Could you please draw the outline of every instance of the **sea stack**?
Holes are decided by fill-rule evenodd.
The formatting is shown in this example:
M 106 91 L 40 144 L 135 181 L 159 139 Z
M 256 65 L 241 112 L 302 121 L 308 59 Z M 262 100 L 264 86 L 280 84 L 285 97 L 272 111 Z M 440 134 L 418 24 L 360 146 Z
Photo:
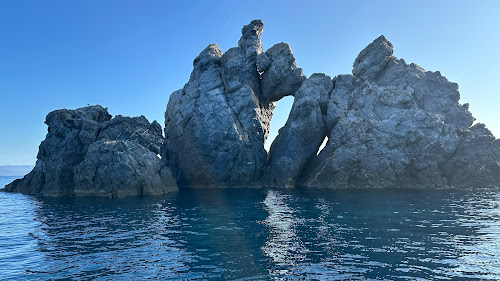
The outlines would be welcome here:
M 393 45 L 382 35 L 361 51 L 354 62 L 352 74 L 339 75 L 332 78 L 322 73 L 316 73 L 307 78 L 298 66 L 288 43 L 279 43 L 264 52 L 260 39 L 264 26 L 261 20 L 255 20 L 244 26 L 237 46 L 222 53 L 216 44 L 210 44 L 194 60 L 190 78 L 183 88 L 171 94 L 165 114 L 165 139 L 157 122 L 150 123 L 143 117 L 111 117 L 105 108 L 98 105 L 72 110 L 62 109 L 49 113 L 46 119 L 49 131 L 45 140 L 41 143 L 35 168 L 27 176 L 6 186 L 4 191 L 51 196 L 83 196 L 116 197 L 159 195 L 182 188 L 233 188 L 237 187 L 306 188 L 450 188 L 500 187 L 500 142 L 482 123 L 476 123 L 466 104 L 459 104 L 458 84 L 450 82 L 439 72 L 426 71 L 414 63 L 409 64 L 393 55 Z M 289 118 L 267 153 L 264 148 L 275 102 L 286 96 L 294 96 L 294 101 Z M 326 146 L 319 152 L 320 145 L 327 139 Z
M 160 195 L 178 189 L 170 171 L 162 162 L 159 157 L 159 151 L 163 138 L 160 125 L 156 122 L 149 123 L 145 117 L 129 117 L 117 116 L 113 118 L 108 113 L 106 108 L 97 105 L 71 110 L 64 109 L 51 112 L 47 115 L 45 122 L 48 126 L 48 134 L 40 146 L 36 164 L 33 170 L 22 179 L 16 180 L 5 187 L 3 191 L 20 192 L 26 194 L 58 197 L 87 196 L 117 198 L 133 196 Z
M 263 52 L 260 39 L 263 29 L 262 20 L 255 20 L 242 28 L 242 35 L 237 47 L 231 48 L 223 54 L 215 43 L 206 47 L 193 62 L 193 69 L 190 79 L 184 88 L 171 94 L 165 115 L 165 140 L 162 151 L 162 158 L 171 169 L 180 187 L 261 187 L 261 178 L 266 165 L 267 153 L 263 146 L 267 137 L 275 101 L 286 95 L 292 95 L 305 79 L 301 69 L 296 66 L 294 57 L 287 44 L 281 43 Z

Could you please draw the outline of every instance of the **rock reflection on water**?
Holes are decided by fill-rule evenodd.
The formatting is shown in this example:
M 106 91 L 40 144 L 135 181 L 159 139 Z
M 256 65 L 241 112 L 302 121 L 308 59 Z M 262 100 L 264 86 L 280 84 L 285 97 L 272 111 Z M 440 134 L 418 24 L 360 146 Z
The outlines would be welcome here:
M 84 198 L 60 199 L 31 197 L 18 194 L 0 193 L 0 279 L 11 280 L 142 280 L 148 279 L 169 280 L 365 280 L 500 280 L 500 192 L 493 190 L 458 191 L 454 190 L 320 190 L 195 190 L 179 192 L 168 197 L 116 200 Z
M 270 215 L 262 222 L 269 227 L 269 232 L 268 239 L 262 249 L 265 254 L 270 257 L 277 267 L 270 269 L 271 276 L 286 276 L 291 275 L 290 268 L 305 260 L 307 251 L 297 233 L 296 227 L 301 222 L 294 214 L 296 211 L 289 207 L 286 201 L 293 197 L 290 195 L 285 195 L 278 191 L 269 190 L 263 203 L 265 209 Z

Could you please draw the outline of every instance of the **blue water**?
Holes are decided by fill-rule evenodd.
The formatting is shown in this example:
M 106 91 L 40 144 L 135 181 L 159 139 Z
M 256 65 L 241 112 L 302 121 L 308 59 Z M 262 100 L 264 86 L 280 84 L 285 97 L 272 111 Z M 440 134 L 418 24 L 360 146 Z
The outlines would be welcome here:
M 71 198 L 67 199 L 41 198 L 0 192 L 0 280 L 130 280 L 159 279 L 216 280 L 225 279 L 256 280 L 341 280 L 345 279 L 380 280 L 473 280 L 500 280 L 500 192 L 493 190 L 357 190 L 345 191 L 324 190 L 318 191 L 290 190 L 215 190 L 183 191 L 167 197 L 116 199 Z M 14 179 L 2 177 L 0 187 Z

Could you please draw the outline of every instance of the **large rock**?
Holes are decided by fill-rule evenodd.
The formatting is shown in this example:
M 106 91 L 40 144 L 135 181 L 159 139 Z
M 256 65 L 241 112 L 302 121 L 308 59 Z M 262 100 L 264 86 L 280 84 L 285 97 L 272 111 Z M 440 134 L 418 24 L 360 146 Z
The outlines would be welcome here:
M 352 75 L 338 75 L 333 80 L 323 74 L 314 74 L 308 80 L 297 66 L 291 48 L 285 43 L 278 43 L 264 53 L 260 39 L 263 29 L 263 21 L 255 20 L 243 27 L 238 46 L 222 53 L 216 44 L 209 45 L 195 58 L 190 78 L 183 88 L 171 94 L 165 114 L 165 140 L 158 122 L 149 123 L 144 117 L 112 117 L 100 105 L 71 110 L 60 110 L 49 113 L 46 120 L 50 132 L 41 144 L 36 166 L 31 173 L 7 186 L 3 190 L 51 196 L 93 196 L 118 197 L 162 194 L 177 189 L 176 183 L 183 187 L 281 187 L 346 188 L 423 187 L 487 187 L 500 185 L 500 143 L 483 124 L 475 124 L 467 104 L 461 105 L 457 84 L 450 82 L 438 72 L 431 72 L 393 56 L 393 45 L 382 35 L 366 47 L 354 61 Z M 263 146 L 268 134 L 274 103 L 285 96 L 294 96 L 295 100 L 288 120 L 273 143 L 268 155 Z M 316 155 L 326 136 L 329 140 L 323 150 Z
M 264 84 L 273 82 L 262 82 L 267 72 L 257 68 L 257 59 L 263 52 L 260 39 L 264 24 L 259 20 L 255 20 L 242 28 L 242 36 L 238 43 L 238 47 L 232 48 L 223 54 L 215 43 L 205 48 L 194 61 L 190 79 L 184 88 L 173 93 L 170 97 L 165 115 L 165 142 L 162 148 L 162 157 L 171 169 L 180 186 L 197 187 L 259 187 L 261 176 L 265 166 L 267 155 L 263 145 L 267 137 L 275 98 L 263 97 Z M 274 47 L 267 66 L 272 76 L 281 81 L 276 85 L 267 87 L 266 93 L 273 93 L 287 88 L 291 96 L 304 80 L 301 70 L 295 70 L 291 72 L 302 74 L 289 77 L 290 71 L 280 71 L 271 65 L 295 65 L 292 53 L 285 50 L 280 54 L 281 47 Z
M 308 164 L 316 154 L 327 133 L 326 115 L 326 103 L 333 88 L 333 84 L 331 78 L 323 74 L 314 74 L 302 84 L 295 94 L 295 99 L 288 119 L 284 127 L 280 129 L 279 134 L 271 146 L 269 153 L 268 164 L 265 183 L 270 186 L 281 187 L 295 187 L 296 181 Z
M 300 185 L 308 187 L 333 188 L 371 188 L 396 187 L 491 186 L 500 184 L 500 157 L 498 142 L 489 131 L 478 125 L 471 127 L 474 120 L 466 105 L 459 104 L 458 85 L 450 82 L 438 72 L 427 72 L 415 64 L 408 64 L 392 55 L 393 49 L 391 43 L 381 36 L 362 51 L 354 63 L 353 75 L 339 75 L 334 80 L 335 86 L 330 96 L 327 108 L 328 143 L 318 156 L 313 159 L 300 181 Z
M 22 179 L 15 181 L 4 188 L 4 191 L 8 191 L 19 192 L 27 194 L 39 194 L 49 196 L 72 196 L 74 185 L 74 167 L 80 163 L 85 157 L 85 152 L 90 144 L 94 143 L 99 131 L 99 127 L 102 123 L 111 119 L 106 109 L 100 106 L 92 106 L 73 110 L 61 109 L 49 113 L 46 118 L 45 122 L 48 126 L 48 132 L 46 138 L 40 145 L 36 164 L 33 170 Z
M 41 143 L 35 168 L 27 175 L 23 179 L 17 180 L 5 187 L 3 191 L 19 192 L 27 194 L 50 196 L 77 196 L 120 197 L 164 194 L 177 188 L 169 169 L 163 164 L 158 155 L 163 139 L 160 126 L 156 121 L 151 124 L 143 116 L 134 118 L 119 116 L 112 119 L 105 108 L 98 105 L 72 110 L 57 110 L 48 114 L 45 122 L 48 126 L 48 133 L 46 139 Z

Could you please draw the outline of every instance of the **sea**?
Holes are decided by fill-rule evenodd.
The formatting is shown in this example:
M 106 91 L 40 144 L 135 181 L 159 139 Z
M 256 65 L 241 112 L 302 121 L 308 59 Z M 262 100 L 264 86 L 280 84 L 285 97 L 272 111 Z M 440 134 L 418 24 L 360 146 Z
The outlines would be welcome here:
M 500 280 L 500 191 L 488 189 L 457 190 L 453 189 L 322 190 L 252 189 L 213 189 L 209 190 L 186 190 L 160 197 L 117 199 L 85 198 L 47 198 L 0 192 L 0 280 Z M 0 177 L 0 188 L 12 181 L 16 177 Z

